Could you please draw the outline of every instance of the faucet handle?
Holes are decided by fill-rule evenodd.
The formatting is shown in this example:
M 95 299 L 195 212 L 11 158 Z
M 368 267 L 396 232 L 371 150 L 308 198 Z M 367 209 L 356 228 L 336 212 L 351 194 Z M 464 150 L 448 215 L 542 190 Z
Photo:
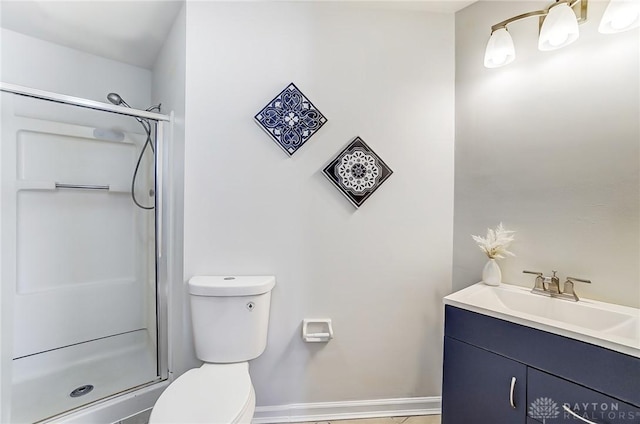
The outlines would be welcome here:
M 567 277 L 567 281 L 570 282 L 574 282 L 591 283 L 591 280 L 584 279 L 573 277 Z
M 534 287 L 531 292 L 538 292 L 543 293 L 546 291 L 543 283 L 544 275 L 542 272 L 523 270 L 523 273 L 531 274 L 536 275 L 535 284 L 534 282 Z
M 572 296 L 574 301 L 578 301 L 580 299 L 579 298 L 575 292 L 574 287 L 574 282 L 591 283 L 591 281 L 589 280 L 572 277 L 567 277 L 567 279 L 564 284 L 563 293 L 564 294 L 568 296 Z

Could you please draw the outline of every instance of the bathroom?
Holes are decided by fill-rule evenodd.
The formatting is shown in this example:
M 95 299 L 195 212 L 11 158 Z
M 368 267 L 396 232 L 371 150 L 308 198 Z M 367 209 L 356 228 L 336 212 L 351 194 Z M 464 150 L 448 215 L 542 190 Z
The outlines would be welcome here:
M 77 11 L 72 2 L 2 2 L 1 82 L 107 103 L 107 93 L 119 93 L 135 110 L 162 103 L 162 114 L 174 113 L 171 135 L 165 151 L 163 227 L 164 265 L 158 273 L 166 280 L 166 376 L 173 379 L 200 365 L 193 348 L 187 281 L 195 275 L 275 275 L 277 282 L 272 292 L 268 342 L 265 352 L 250 363 L 251 377 L 256 394 L 255 422 L 265 423 L 440 414 L 442 381 L 443 297 L 480 281 L 486 258 L 470 237 L 502 223 L 516 234 L 511 249 L 517 256 L 500 261 L 504 282 L 532 288 L 533 280 L 522 269 L 590 279 L 592 284 L 576 287 L 585 298 L 640 308 L 640 102 L 638 29 L 616 34 L 599 34 L 597 26 L 609 2 L 590 0 L 578 41 L 558 51 L 542 52 L 537 49 L 538 19 L 523 20 L 509 25 L 517 56 L 510 65 L 487 70 L 482 61 L 492 25 L 521 13 L 548 8 L 550 1 L 218 2 L 112 2 L 81 2 Z M 287 155 L 255 122 L 254 116 L 292 81 L 328 120 L 294 155 Z M 323 174 L 324 167 L 357 136 L 364 140 L 394 173 L 357 209 Z M 0 395 L 0 422 L 12 422 L 12 344 L 14 321 L 13 288 L 5 282 L 14 255 L 5 246 L 7 210 L 3 197 Z M 68 422 L 116 422 L 153 407 L 155 393 L 147 387 L 145 394 L 124 393 L 122 401 L 112 399 L 66 415 Z M 304 318 L 331 318 L 335 337 L 327 343 L 304 343 L 300 329 Z M 145 31 L 166 27 L 165 33 L 139 32 L 134 23 L 150 16 L 159 20 Z M 115 126 L 129 129 L 140 138 L 140 125 L 132 118 L 119 116 Z M 100 40 L 98 28 L 113 25 L 118 31 L 114 41 Z M 154 56 L 145 41 L 163 40 Z M 78 32 L 55 31 L 54 21 Z M 119 40 L 132 51 L 107 47 Z M 81 12 L 87 21 L 82 25 L 70 18 Z M 143 3 L 165 10 L 155 15 Z M 38 25 L 23 22 L 25 14 Z

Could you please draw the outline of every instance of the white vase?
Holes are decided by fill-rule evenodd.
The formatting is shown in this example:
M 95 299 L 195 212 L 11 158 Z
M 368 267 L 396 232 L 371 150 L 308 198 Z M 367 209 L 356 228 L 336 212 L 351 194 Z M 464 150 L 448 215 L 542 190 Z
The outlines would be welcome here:
M 485 265 L 483 269 L 482 276 L 482 281 L 487 285 L 492 286 L 496 286 L 500 285 L 502 278 L 501 270 L 495 259 L 490 259 Z

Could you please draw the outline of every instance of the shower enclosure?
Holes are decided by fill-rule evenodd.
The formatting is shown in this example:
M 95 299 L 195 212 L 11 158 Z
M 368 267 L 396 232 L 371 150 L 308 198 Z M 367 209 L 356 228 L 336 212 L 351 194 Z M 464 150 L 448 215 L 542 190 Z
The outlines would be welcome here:
M 162 174 L 169 116 L 10 85 L 1 84 L 2 125 L 0 158 L 2 183 L 1 341 L 2 353 L 0 391 L 3 407 L 2 417 L 12 423 L 37 422 L 144 387 L 167 378 L 166 287 L 166 262 L 162 239 L 164 201 Z M 143 121 L 151 131 L 151 148 L 141 155 L 148 138 Z M 139 161 L 135 184 L 132 194 L 132 176 Z

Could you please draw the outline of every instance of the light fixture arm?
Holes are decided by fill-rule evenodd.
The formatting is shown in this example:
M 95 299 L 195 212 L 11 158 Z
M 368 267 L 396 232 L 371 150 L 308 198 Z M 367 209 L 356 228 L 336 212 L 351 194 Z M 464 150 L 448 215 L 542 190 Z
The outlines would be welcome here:
M 520 20 L 532 17 L 543 17 L 548 15 L 550 9 L 555 6 L 562 3 L 567 3 L 571 7 L 583 0 L 557 0 L 556 2 L 546 9 L 524 13 L 505 20 L 492 26 L 491 29 L 491 33 L 497 30 L 502 28 L 506 28 L 507 25 Z
M 548 10 L 540 10 L 536 11 L 529 12 L 515 16 L 492 26 L 491 31 L 492 33 L 497 30 L 502 28 L 506 28 L 507 25 L 517 21 L 531 17 L 540 16 L 545 16 L 548 14 Z
M 514 60 L 516 55 L 513 40 L 506 26 L 515 22 L 532 17 L 538 17 L 539 25 L 538 50 L 543 51 L 552 51 L 566 46 L 576 41 L 579 35 L 578 25 L 587 20 L 588 0 L 557 0 L 545 9 L 521 14 L 499 22 L 491 27 L 491 34 L 486 46 L 483 65 L 487 68 L 495 68 L 507 65 Z M 603 34 L 613 34 L 634 29 L 640 27 L 640 0 L 610 0 L 601 19 L 598 31 Z

